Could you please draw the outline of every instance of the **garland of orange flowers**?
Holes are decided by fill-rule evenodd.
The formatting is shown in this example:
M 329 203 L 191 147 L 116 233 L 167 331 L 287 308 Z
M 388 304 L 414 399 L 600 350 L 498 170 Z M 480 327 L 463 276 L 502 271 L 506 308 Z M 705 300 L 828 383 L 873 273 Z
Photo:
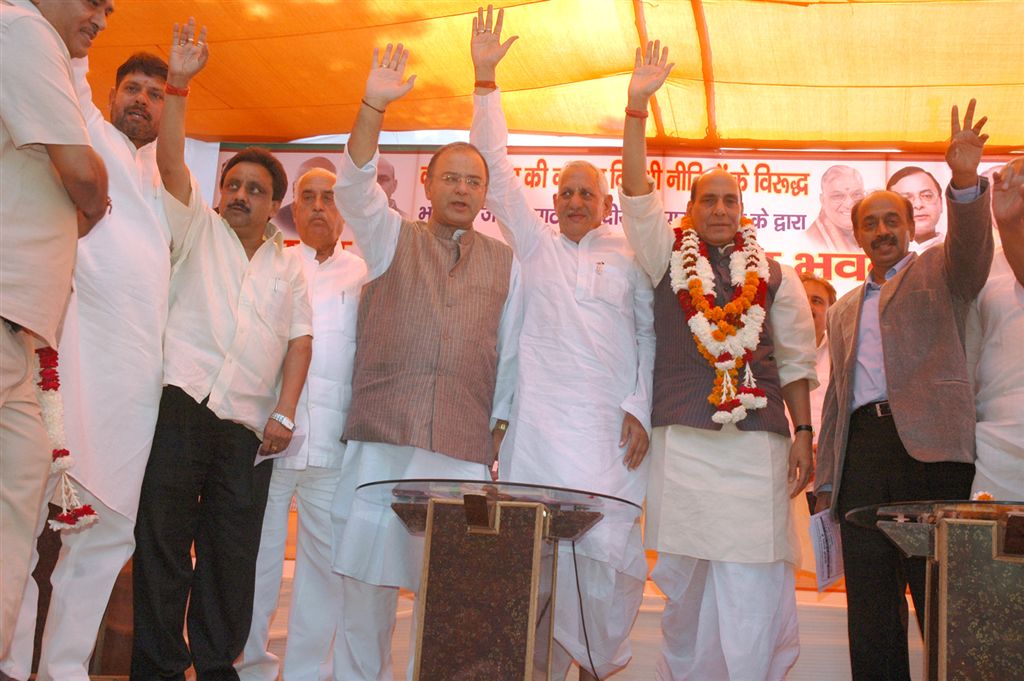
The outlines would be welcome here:
M 730 255 L 730 278 L 734 289 L 732 298 L 723 306 L 716 305 L 715 280 L 707 254 L 707 246 L 696 232 L 689 216 L 684 216 L 674 228 L 675 241 L 670 262 L 670 283 L 680 302 L 698 350 L 717 373 L 708 401 L 717 408 L 712 419 L 718 423 L 734 423 L 746 418 L 747 412 L 767 406 L 766 394 L 758 388 L 749 364 L 753 351 L 758 345 L 766 316 L 765 305 L 769 273 L 767 258 L 756 239 L 756 230 L 749 219 L 742 217 L 740 228 L 734 238 L 735 249 Z M 745 369 L 743 381 L 739 382 L 740 369 Z

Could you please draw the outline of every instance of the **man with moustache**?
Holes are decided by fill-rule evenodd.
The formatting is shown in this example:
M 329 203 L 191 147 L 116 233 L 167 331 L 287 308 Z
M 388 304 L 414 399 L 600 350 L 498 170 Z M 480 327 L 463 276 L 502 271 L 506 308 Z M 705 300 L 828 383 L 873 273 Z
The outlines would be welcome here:
M 845 253 L 857 253 L 860 248 L 853 234 L 850 212 L 853 205 L 864 196 L 863 180 L 859 172 L 850 166 L 836 165 L 826 170 L 821 179 L 821 212 L 805 233 L 812 246 L 821 250 Z
M 237 678 L 232 663 L 240 655 L 250 627 L 256 560 L 271 470 L 268 461 L 254 467 L 256 452 L 279 453 L 288 445 L 311 354 L 311 313 L 301 263 L 285 253 L 281 234 L 269 221 L 285 193 L 287 180 L 281 164 L 265 149 L 247 148 L 226 162 L 220 181 L 219 214 L 206 205 L 184 161 L 186 99 L 190 81 L 206 64 L 205 28 L 195 41 L 195 21 L 174 30 L 165 89 L 167 95 L 157 143 L 157 162 L 163 186 L 163 200 L 173 243 L 169 310 L 164 343 L 164 384 L 150 457 L 145 470 L 136 528 L 137 549 L 133 560 L 134 620 L 131 679 L 182 678 L 191 665 L 199 678 Z M 188 645 L 182 635 L 187 614 Z
M 295 417 L 296 430 L 305 440 L 274 462 L 256 567 L 256 582 L 252 624 L 242 657 L 234 665 L 242 681 L 274 681 L 280 675 L 287 681 L 319 678 L 320 663 L 330 658 L 331 642 L 345 640 L 335 634 L 341 604 L 340 581 L 331 569 L 331 503 L 338 485 L 345 444 L 341 441 L 350 399 L 358 300 L 367 272 L 362 259 L 344 250 L 339 242 L 343 224 L 334 199 L 335 174 L 315 167 L 298 178 L 293 189 L 293 216 L 302 243 L 286 252 L 300 261 L 307 280 L 312 305 L 314 338 L 311 364 Z M 284 664 L 268 650 L 270 625 L 278 603 L 292 498 L 297 501 L 298 531 Z
M 471 142 L 481 150 L 491 172 L 487 203 L 523 268 L 524 318 L 519 350 L 519 370 L 511 420 L 499 458 L 500 480 L 582 489 L 623 498 L 642 505 L 646 489 L 654 345 L 652 288 L 619 227 L 602 224 L 613 204 L 603 173 L 587 161 L 573 161 L 563 166 L 553 203 L 558 219 L 558 229 L 547 226 L 530 206 L 507 155 L 507 128 L 495 82 L 496 68 L 516 37 L 501 43 L 502 9 L 494 22 L 491 6 L 478 12 L 471 44 L 476 82 Z M 580 667 L 580 679 L 606 678 L 626 665 L 632 656 L 628 636 L 642 600 L 647 568 L 638 518 L 633 523 L 615 527 L 608 518 L 589 531 L 574 547 L 565 542 L 560 547 L 551 678 L 563 679 L 574 659 Z M 562 596 L 576 592 L 576 571 L 583 594 L 583 613 L 578 598 Z
M 163 106 L 167 63 L 152 54 L 136 53 L 119 67 L 109 98 L 110 123 L 93 103 L 84 59 L 75 62 L 77 92 L 92 142 L 108 169 L 110 197 L 117 208 L 79 242 L 72 295 L 59 345 L 67 442 L 76 462 L 70 473 L 79 486 L 80 500 L 94 509 L 102 520 L 84 531 L 63 533 L 62 549 L 50 580 L 52 587 L 36 678 L 85 679 L 100 622 L 117 575 L 134 551 L 134 525 L 142 479 L 151 445 L 161 391 L 163 330 L 166 322 L 170 269 L 170 233 L 162 217 L 155 141 Z M 34 580 L 28 581 L 16 629 L 12 653 L 4 672 L 18 678 L 27 678 L 31 666 L 39 590 Z M 37 532 L 42 530 L 59 476 L 51 476 L 39 513 Z
M 981 133 L 985 117 L 973 124 L 975 101 L 971 100 L 961 129 L 957 106 L 952 108 L 952 131 L 945 157 L 953 175 L 947 194 L 950 227 L 944 244 L 917 255 L 908 250 L 915 233 L 914 209 L 909 200 L 891 191 L 875 191 L 856 204 L 853 213 L 856 237 L 873 265 L 869 280 L 840 299 L 829 314 L 828 327 L 832 373 L 826 393 L 818 450 L 817 511 L 831 507 L 840 525 L 847 591 L 850 656 L 853 679 L 910 679 L 907 639 L 907 606 L 904 594 L 909 583 L 921 628 L 925 609 L 925 567 L 923 558 L 907 558 L 880 530 L 857 527 L 845 519 L 846 511 L 863 506 L 900 501 L 968 498 L 975 469 L 975 413 L 964 350 L 964 321 L 968 308 L 985 283 L 993 255 L 989 186 L 976 172 L 987 136 Z
M 942 193 L 940 185 L 931 173 L 917 166 L 907 166 L 899 170 L 890 177 L 885 188 L 899 194 L 910 201 L 914 209 L 915 235 L 910 248 L 914 252 L 919 253 L 934 245 L 942 242 L 945 233 L 938 233 L 937 226 L 942 214 Z
M 391 680 L 390 648 L 399 587 L 418 591 L 421 563 L 418 549 L 393 511 L 354 499 L 356 486 L 367 482 L 408 478 L 456 478 L 489 481 L 494 455 L 493 432 L 498 419 L 507 420 L 515 378 L 515 356 L 521 319 L 518 264 L 507 246 L 476 231 L 472 224 L 485 200 L 489 171 L 477 148 L 463 142 L 443 146 L 428 162 L 424 189 L 432 209 L 428 222 L 408 222 L 389 206 L 385 192 L 377 183 L 377 143 L 386 107 L 411 90 L 415 76 L 403 81 L 408 51 L 388 45 L 382 56 L 376 48 L 363 99 L 342 159 L 336 190 L 340 209 L 366 261 L 369 274 L 359 304 L 352 402 L 344 434 L 347 444 L 333 513 L 335 527 L 334 570 L 342 574 L 342 622 L 337 630 L 346 643 L 335 647 L 334 678 Z
M 756 241 L 756 230 L 745 218 L 736 177 L 719 167 L 704 174 L 693 185 L 686 216 L 674 228 L 666 224 L 662 204 L 646 174 L 645 123 L 649 98 L 662 86 L 672 67 L 659 43 L 648 43 L 645 54 L 638 48 L 628 94 L 623 145 L 623 179 L 620 195 L 626 236 L 653 284 L 656 340 L 653 391 L 651 472 L 647 496 L 645 542 L 660 555 L 651 576 L 667 598 L 662 621 L 663 644 L 655 679 L 715 679 L 773 680 L 783 678 L 799 656 L 794 578 L 795 540 L 790 534 L 789 499 L 805 487 L 812 471 L 812 433 L 808 392 L 815 385 L 813 321 L 797 273 L 767 257 Z M 786 409 L 796 427 L 791 441 Z
M 113 1 L 69 2 L 62 0 L 11 0 L 0 3 L 0 37 L 3 47 L 3 93 L 0 97 L 0 285 L 0 515 L 4 523 L 0 549 L 0 676 L 6 675 L 11 664 L 8 655 L 23 594 L 29 577 L 37 517 L 49 473 L 53 448 L 43 424 L 33 382 L 38 362 L 32 351 L 38 346 L 58 347 L 58 332 L 70 292 L 78 237 L 87 234 L 108 210 L 107 177 L 103 161 L 91 146 L 81 108 L 75 95 L 70 58 L 85 56 L 113 10 Z
M 293 195 L 292 202 L 284 205 L 273 217 L 272 221 L 282 232 L 286 240 L 294 240 L 299 236 L 293 213 L 294 202 L 298 199 Z M 305 160 L 300 164 L 296 176 L 300 178 L 314 168 L 319 168 L 327 171 L 332 174 L 336 173 L 336 168 L 333 162 L 324 156 L 314 156 Z

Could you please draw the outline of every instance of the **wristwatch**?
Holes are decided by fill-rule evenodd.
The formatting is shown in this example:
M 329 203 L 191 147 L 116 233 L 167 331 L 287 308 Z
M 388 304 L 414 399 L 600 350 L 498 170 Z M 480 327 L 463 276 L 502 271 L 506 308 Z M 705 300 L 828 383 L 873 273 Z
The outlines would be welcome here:
M 801 424 L 794 427 L 794 433 L 803 431 L 807 431 L 813 435 L 814 431 L 813 426 L 805 424 Z
M 278 422 L 290 432 L 294 432 L 295 424 L 293 420 L 278 412 L 273 412 L 269 418 Z

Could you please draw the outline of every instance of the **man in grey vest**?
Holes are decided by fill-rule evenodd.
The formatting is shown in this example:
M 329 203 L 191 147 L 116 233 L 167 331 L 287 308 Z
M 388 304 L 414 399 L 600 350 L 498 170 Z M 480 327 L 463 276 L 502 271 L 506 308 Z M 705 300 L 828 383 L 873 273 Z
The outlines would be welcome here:
M 645 56 L 638 48 L 624 126 L 623 179 L 620 195 L 626 236 L 655 287 L 654 314 L 656 345 L 653 394 L 651 471 L 647 497 L 646 543 L 660 553 L 652 577 L 668 598 L 662 619 L 663 647 L 655 678 L 665 681 L 687 678 L 764 680 L 783 678 L 799 654 L 793 569 L 795 547 L 789 531 L 789 499 L 806 485 L 812 468 L 809 388 L 816 386 L 814 326 L 801 282 L 793 270 L 768 258 L 756 241 L 756 228 L 745 218 L 737 178 L 721 168 L 709 171 L 695 181 L 685 218 L 669 228 L 659 197 L 646 178 L 645 123 L 648 101 L 668 76 L 667 51 L 649 42 Z M 792 441 L 785 408 L 796 426 Z
M 409 478 L 456 478 L 489 481 L 494 454 L 492 430 L 508 417 L 516 373 L 515 356 L 521 320 L 518 265 L 507 246 L 476 231 L 472 225 L 483 203 L 489 178 L 487 166 L 479 152 L 469 144 L 455 143 L 442 148 L 429 160 L 424 188 L 432 209 L 428 222 L 410 222 L 389 206 L 385 192 L 377 183 L 377 144 L 385 108 L 410 90 L 415 77 L 403 80 L 408 51 L 388 45 L 382 55 L 375 49 L 365 95 L 342 160 L 335 191 L 339 207 L 366 261 L 369 276 L 359 303 L 352 400 L 344 436 L 348 442 L 332 514 L 335 528 L 334 569 L 343 575 L 342 613 L 337 635 L 346 637 L 345 645 L 335 645 L 334 678 L 391 680 L 390 647 L 399 587 L 418 591 L 420 568 L 418 548 L 391 510 L 354 500 L 356 486 L 365 482 Z

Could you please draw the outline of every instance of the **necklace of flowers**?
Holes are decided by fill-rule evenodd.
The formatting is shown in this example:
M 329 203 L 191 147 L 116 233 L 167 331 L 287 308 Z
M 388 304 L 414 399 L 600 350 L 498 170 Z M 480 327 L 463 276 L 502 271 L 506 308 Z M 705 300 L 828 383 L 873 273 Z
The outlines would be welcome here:
M 756 229 L 748 218 L 742 218 L 740 228 L 734 238 L 735 247 L 730 256 L 730 276 L 734 291 L 731 300 L 723 306 L 716 305 L 715 280 L 707 254 L 707 245 L 700 239 L 689 216 L 684 216 L 674 228 L 675 240 L 670 261 L 670 283 L 677 296 L 698 349 L 717 374 L 708 401 L 717 408 L 711 419 L 717 423 L 735 423 L 745 419 L 747 412 L 767 406 L 767 399 L 763 390 L 758 389 L 750 364 L 752 353 L 757 348 L 766 317 L 765 304 L 769 274 L 767 257 L 756 239 Z M 739 384 L 739 372 L 745 368 L 743 381 Z
M 74 463 L 66 444 L 63 401 L 59 390 L 60 382 L 58 370 L 59 360 L 57 351 L 51 347 L 36 349 L 39 366 L 36 384 L 36 393 L 41 409 L 43 422 L 53 449 L 50 473 L 60 475 L 54 501 L 58 500 L 62 511 L 54 518 L 49 521 L 51 528 L 57 531 L 86 527 L 98 520 L 98 515 L 90 505 L 81 503 L 68 472 Z

